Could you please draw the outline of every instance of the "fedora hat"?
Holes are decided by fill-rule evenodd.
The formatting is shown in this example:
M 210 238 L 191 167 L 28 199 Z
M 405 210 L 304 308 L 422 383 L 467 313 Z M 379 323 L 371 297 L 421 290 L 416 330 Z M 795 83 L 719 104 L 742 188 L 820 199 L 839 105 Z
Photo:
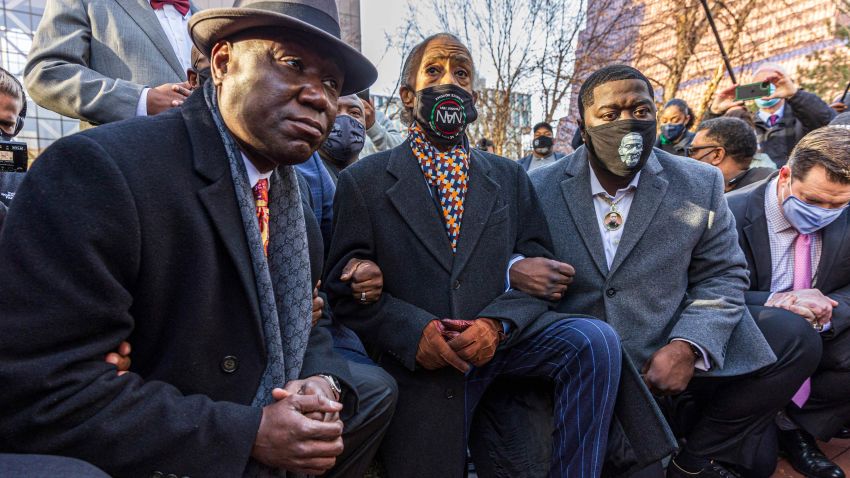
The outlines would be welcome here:
M 283 30 L 297 30 L 310 36 L 323 40 L 335 50 L 334 56 L 341 62 L 345 77 L 343 82 L 341 94 L 348 95 L 368 88 L 377 78 L 377 70 L 368 59 L 355 49 L 341 40 L 336 0 L 237 0 L 232 8 L 214 8 L 203 10 L 191 16 L 189 23 L 189 31 L 193 41 L 200 51 L 209 58 L 213 47 L 218 41 L 249 29 L 269 27 L 279 27 Z

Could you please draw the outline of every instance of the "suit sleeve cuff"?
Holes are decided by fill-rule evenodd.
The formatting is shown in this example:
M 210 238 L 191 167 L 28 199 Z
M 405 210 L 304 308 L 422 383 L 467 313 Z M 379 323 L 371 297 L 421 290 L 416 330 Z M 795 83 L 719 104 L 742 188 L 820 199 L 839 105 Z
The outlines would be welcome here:
M 136 109 L 136 116 L 148 116 L 147 107 L 147 98 L 150 88 L 144 88 L 141 93 Z
M 506 274 L 505 288 L 505 292 L 511 290 L 510 275 L 510 271 L 513 265 L 517 262 L 526 258 L 526 257 L 520 254 L 515 254 L 510 260 L 507 267 Z M 507 329 L 506 332 L 507 334 Z
M 701 354 L 702 360 L 698 360 L 695 364 L 695 367 L 697 370 L 706 371 L 710 370 L 711 366 L 708 354 L 706 352 L 700 345 L 692 341 L 680 338 L 676 338 L 671 340 L 671 342 L 676 341 L 684 341 L 697 348 Z

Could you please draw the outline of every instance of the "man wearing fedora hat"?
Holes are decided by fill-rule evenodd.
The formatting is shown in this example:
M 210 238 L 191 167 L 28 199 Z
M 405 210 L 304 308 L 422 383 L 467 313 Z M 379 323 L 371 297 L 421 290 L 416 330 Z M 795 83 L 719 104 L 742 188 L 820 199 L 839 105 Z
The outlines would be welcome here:
M 379 368 L 347 362 L 334 354 L 326 327 L 311 327 L 311 293 L 322 270 L 322 237 L 291 165 L 305 161 L 321 144 L 335 120 L 337 97 L 367 88 L 378 72 L 360 53 L 341 42 L 334 0 L 268 1 L 245 1 L 238 8 L 212 9 L 193 15 L 188 27 L 196 47 L 211 60 L 211 79 L 180 108 L 158 115 L 114 123 L 61 139 L 44 152 L 19 189 L 0 237 L 0 275 L 16 288 L 0 298 L 0 452 L 58 454 L 88 461 L 114 476 L 280 476 L 285 472 L 362 477 L 387 427 L 395 405 L 395 382 Z M 134 344 L 131 372 L 120 375 L 102 358 L 124 339 Z

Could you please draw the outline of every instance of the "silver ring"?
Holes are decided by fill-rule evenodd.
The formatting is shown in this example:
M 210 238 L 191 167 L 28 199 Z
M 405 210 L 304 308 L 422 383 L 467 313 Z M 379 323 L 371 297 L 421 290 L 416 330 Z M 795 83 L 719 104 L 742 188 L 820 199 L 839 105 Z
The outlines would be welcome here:
M 366 291 L 362 292 L 361 293 L 360 301 L 365 303 L 366 301 Z

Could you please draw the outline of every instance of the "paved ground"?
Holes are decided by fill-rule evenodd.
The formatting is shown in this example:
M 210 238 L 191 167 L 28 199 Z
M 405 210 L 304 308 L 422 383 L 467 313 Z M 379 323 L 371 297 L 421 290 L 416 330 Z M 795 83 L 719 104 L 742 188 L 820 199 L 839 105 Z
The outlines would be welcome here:
M 820 445 L 825 454 L 838 464 L 845 472 L 850 477 L 850 439 L 842 440 L 834 439 L 827 443 L 821 443 Z M 776 472 L 773 476 L 774 478 L 799 477 L 805 476 L 794 471 L 792 467 L 784 460 L 782 460 Z

